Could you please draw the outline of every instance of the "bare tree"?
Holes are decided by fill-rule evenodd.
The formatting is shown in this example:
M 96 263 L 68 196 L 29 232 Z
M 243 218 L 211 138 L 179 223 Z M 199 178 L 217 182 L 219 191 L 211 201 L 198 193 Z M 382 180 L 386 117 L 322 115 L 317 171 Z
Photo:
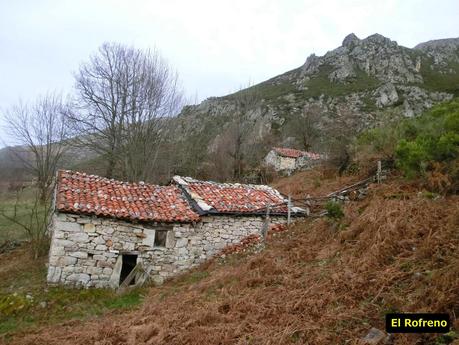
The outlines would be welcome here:
M 210 152 L 208 153 L 206 161 L 200 166 L 199 177 L 206 179 L 215 179 L 219 181 L 231 181 L 234 177 L 234 172 L 235 165 L 232 157 L 231 156 L 234 143 L 234 133 L 226 130 L 225 132 L 217 136 Z
M 45 254 L 48 241 L 47 230 L 52 208 L 52 187 L 57 170 L 61 163 L 64 154 L 67 148 L 68 130 L 65 121 L 66 105 L 63 104 L 61 97 L 55 94 L 49 94 L 38 99 L 35 103 L 30 105 L 21 103 L 11 108 L 4 113 L 4 119 L 8 133 L 17 146 L 10 150 L 15 157 L 22 162 L 34 177 L 36 187 L 34 197 L 24 202 L 20 202 L 19 196 L 24 187 L 19 185 L 16 192 L 17 198 L 12 209 L 0 209 L 0 216 L 22 228 L 26 234 L 31 244 L 34 257 Z
M 261 99 L 257 91 L 249 87 L 239 91 L 233 95 L 235 109 L 232 115 L 233 118 L 228 129 L 224 135 L 225 139 L 223 142 L 232 161 L 232 175 L 234 179 L 239 179 L 243 176 L 246 163 L 245 158 L 246 145 L 248 140 L 251 127 L 249 125 L 247 116 L 249 112 L 255 109 L 260 103 Z
M 40 98 L 32 105 L 21 103 L 11 108 L 4 113 L 4 121 L 6 124 L 6 129 L 9 135 L 18 147 L 11 150 L 15 155 L 35 177 L 41 203 L 45 203 L 49 198 L 54 178 L 65 151 L 68 147 L 66 140 L 68 137 L 68 130 L 65 121 L 66 105 L 63 104 L 61 96 L 54 94 L 49 94 Z
M 326 125 L 327 129 L 324 133 L 326 137 L 326 143 L 328 154 L 328 159 L 331 164 L 338 168 L 340 174 L 343 173 L 350 163 L 351 157 L 351 143 L 358 131 L 360 118 L 359 116 L 345 105 L 337 106 L 336 112 L 333 115 L 328 124 Z
M 321 137 L 321 131 L 319 125 L 320 124 L 321 110 L 319 106 L 315 105 L 308 105 L 310 106 L 305 106 L 303 112 L 294 123 L 296 135 L 300 142 L 304 150 L 309 151 L 315 146 L 317 146 L 319 141 Z
M 51 194 L 45 194 L 45 200 L 41 199 L 43 196 L 37 188 L 36 191 L 35 197 L 27 201 L 21 201 L 20 198 L 23 189 L 16 191 L 16 200 L 12 208 L 13 209 L 6 209 L 4 205 L 0 210 L 0 217 L 2 217 L 8 221 L 16 225 L 25 232 L 27 238 L 31 244 L 32 254 L 35 259 L 42 255 L 46 254 L 49 244 L 48 229 L 51 218 L 50 216 L 52 212 L 53 205 L 51 201 Z
M 147 179 L 155 164 L 160 144 L 163 138 L 165 118 L 176 114 L 182 104 L 182 92 L 178 84 L 178 77 L 157 51 L 143 50 L 112 43 L 105 43 L 99 49 L 98 53 L 92 56 L 89 61 L 81 66 L 76 76 L 76 111 L 69 115 L 69 121 L 75 130 L 80 143 L 87 146 L 104 157 L 107 163 L 106 177 L 114 176 L 115 168 L 119 168 L 121 177 L 131 180 Z

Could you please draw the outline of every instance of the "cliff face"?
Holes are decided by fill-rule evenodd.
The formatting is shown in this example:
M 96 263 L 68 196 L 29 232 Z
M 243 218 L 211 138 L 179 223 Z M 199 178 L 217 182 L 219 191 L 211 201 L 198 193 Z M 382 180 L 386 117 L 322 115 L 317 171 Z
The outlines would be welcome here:
M 207 99 L 198 105 L 186 107 L 174 122 L 174 137 L 183 142 L 199 142 L 200 146 L 207 146 L 207 150 L 212 150 L 218 142 L 222 134 L 228 129 L 236 114 L 243 112 L 243 127 L 251 129 L 248 141 L 253 144 L 261 141 L 269 135 L 274 136 L 277 143 L 291 143 L 296 141 L 294 133 L 297 121 L 308 108 L 319 114 L 318 119 L 320 126 L 326 127 L 333 123 L 334 119 L 344 113 L 352 113 L 357 119 L 353 124 L 357 130 L 369 127 L 391 116 L 409 117 L 415 116 L 436 103 L 450 99 L 459 93 L 459 38 L 437 40 L 422 43 L 411 49 L 399 45 L 390 39 L 378 34 L 360 40 L 354 33 L 345 37 L 341 46 L 328 52 L 323 56 L 310 55 L 302 66 L 242 91 L 227 96 Z M 237 100 L 239 94 L 248 91 L 257 94 L 260 100 L 254 107 L 241 109 Z

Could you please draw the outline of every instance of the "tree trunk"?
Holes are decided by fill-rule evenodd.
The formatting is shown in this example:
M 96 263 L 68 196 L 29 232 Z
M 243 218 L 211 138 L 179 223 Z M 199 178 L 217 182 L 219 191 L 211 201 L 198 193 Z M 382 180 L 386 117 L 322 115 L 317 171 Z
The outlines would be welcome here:
M 113 178 L 113 175 L 116 163 L 114 158 L 109 158 L 108 161 L 108 163 L 105 175 L 108 178 Z

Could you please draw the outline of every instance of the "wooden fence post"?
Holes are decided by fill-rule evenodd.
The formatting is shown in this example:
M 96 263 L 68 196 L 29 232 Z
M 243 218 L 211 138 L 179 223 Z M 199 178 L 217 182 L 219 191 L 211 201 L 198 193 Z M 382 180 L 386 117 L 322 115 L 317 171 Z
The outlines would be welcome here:
M 291 195 L 289 195 L 288 198 L 288 204 L 287 202 L 288 211 L 287 224 L 290 225 L 291 221 Z
M 268 204 L 266 209 L 266 213 L 265 220 L 262 231 L 263 239 L 266 240 L 269 228 L 270 222 L 270 215 L 269 217 L 270 211 L 270 204 Z

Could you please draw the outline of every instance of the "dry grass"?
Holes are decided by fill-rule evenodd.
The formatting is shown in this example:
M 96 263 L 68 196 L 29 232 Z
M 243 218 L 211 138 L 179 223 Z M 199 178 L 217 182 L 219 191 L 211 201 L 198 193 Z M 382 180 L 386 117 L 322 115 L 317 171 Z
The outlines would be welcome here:
M 314 169 L 297 173 L 291 176 L 278 179 L 274 181 L 271 185 L 287 196 L 289 194 L 294 198 L 305 198 L 308 194 L 311 196 L 323 196 L 334 191 L 363 179 L 368 176 L 352 175 L 347 175 L 339 176 L 335 170 L 318 167 Z
M 359 344 L 360 339 L 373 326 L 384 330 L 384 313 L 392 311 L 419 312 L 448 312 L 453 318 L 459 314 L 459 200 L 457 196 L 432 200 L 424 197 L 412 186 L 401 183 L 372 187 L 370 199 L 346 207 L 346 218 L 340 227 L 332 226 L 324 218 L 295 225 L 290 231 L 277 235 L 261 253 L 250 256 L 240 254 L 227 257 L 227 262 L 213 261 L 192 272 L 151 290 L 142 310 L 83 323 L 74 322 L 19 335 L 12 340 L 16 344 L 200 344 Z M 428 344 L 436 335 L 395 335 L 394 344 Z

